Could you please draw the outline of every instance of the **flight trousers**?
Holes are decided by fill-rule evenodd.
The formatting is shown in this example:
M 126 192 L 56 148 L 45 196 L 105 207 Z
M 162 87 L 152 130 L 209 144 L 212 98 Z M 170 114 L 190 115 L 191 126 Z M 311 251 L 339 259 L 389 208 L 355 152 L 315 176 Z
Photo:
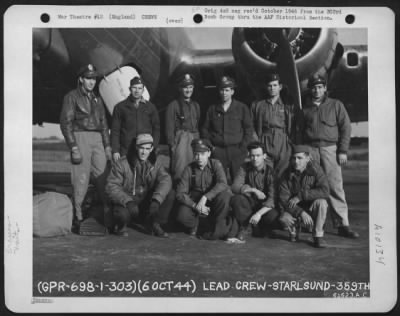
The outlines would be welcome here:
M 230 228 L 227 224 L 229 222 L 227 219 L 229 212 L 230 201 L 232 194 L 230 191 L 224 191 L 215 196 L 212 201 L 207 201 L 206 205 L 210 207 L 210 212 L 206 219 L 206 226 L 208 226 L 212 236 L 212 239 L 220 239 L 226 237 Z M 177 218 L 177 222 L 183 225 L 186 229 L 190 230 L 199 225 L 199 213 L 195 210 L 190 207 L 181 204 L 178 208 Z M 197 203 L 204 194 L 200 192 L 191 192 L 190 197 Z
M 216 146 L 212 154 L 212 157 L 219 160 L 223 166 L 227 177 L 228 185 L 232 183 L 235 176 L 240 167 L 243 163 L 247 155 L 247 149 L 242 148 L 237 145 L 230 145 L 232 146 L 220 147 Z
M 127 226 L 133 222 L 138 223 L 142 223 L 146 224 L 153 223 L 157 223 L 161 225 L 164 225 L 168 223 L 171 210 L 173 206 L 175 198 L 175 191 L 171 190 L 168 194 L 156 213 L 150 213 L 149 207 L 151 203 L 151 193 L 147 196 L 141 201 L 135 201 L 135 206 L 133 210 L 129 211 L 125 206 L 119 205 L 113 205 L 112 211 L 113 217 L 113 221 L 115 227 L 116 224 L 118 231 L 122 228 Z
M 236 219 L 240 227 L 245 227 L 249 225 L 249 220 L 253 214 L 263 207 L 260 201 L 246 195 L 240 194 L 236 194 L 231 200 L 231 204 L 234 216 Z M 257 225 L 261 229 L 277 229 L 281 228 L 279 221 L 280 214 L 277 210 L 273 208 L 263 215 Z
M 274 169 L 276 175 L 279 178 L 289 165 L 291 155 L 292 151 L 292 147 L 288 137 L 286 133 L 283 129 L 277 128 L 273 128 L 261 134 L 260 141 L 264 144 L 267 153 L 273 161 Z
M 91 175 L 93 176 L 94 183 L 99 197 L 103 205 L 105 214 L 105 221 L 110 218 L 110 214 L 106 195 L 105 190 L 106 179 L 109 171 L 102 138 L 101 133 L 97 132 L 90 132 L 82 131 L 74 133 L 77 145 L 82 156 L 82 162 L 79 164 L 71 164 L 71 181 L 73 189 L 73 202 L 76 220 L 83 220 L 82 205 L 88 189 Z
M 171 153 L 171 157 L 170 168 L 172 177 L 175 182 L 180 179 L 183 171 L 187 165 L 193 161 L 193 152 L 191 149 L 191 144 L 192 140 L 199 138 L 199 133 L 194 133 L 187 131 L 182 130 L 178 130 L 175 135 L 175 145 L 170 149 Z
M 311 156 L 313 160 L 319 163 L 327 176 L 330 189 L 329 203 L 332 211 L 331 214 L 334 225 L 339 227 L 342 226 L 349 226 L 348 211 L 348 207 L 345 196 L 343 185 L 342 169 L 337 160 L 337 148 L 336 144 L 331 146 L 323 147 L 312 147 Z
M 312 203 L 306 202 L 301 202 L 297 205 L 300 207 L 312 217 L 314 223 L 312 231 L 314 237 L 324 237 L 324 226 L 326 219 L 328 207 L 328 202 L 324 199 L 315 199 Z M 288 212 L 284 212 L 281 216 L 279 220 L 283 226 L 289 228 L 289 231 L 296 231 L 296 228 L 288 224 L 289 220 L 294 217 Z

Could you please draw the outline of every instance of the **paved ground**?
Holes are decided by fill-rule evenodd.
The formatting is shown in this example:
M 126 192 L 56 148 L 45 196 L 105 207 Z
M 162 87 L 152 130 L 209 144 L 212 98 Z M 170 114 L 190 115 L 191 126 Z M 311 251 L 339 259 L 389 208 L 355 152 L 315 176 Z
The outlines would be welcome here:
M 228 244 L 223 241 L 206 241 L 188 238 L 183 232 L 172 233 L 171 239 L 161 239 L 144 234 L 131 228 L 129 238 L 120 238 L 112 235 L 103 237 L 86 237 L 73 234 L 63 237 L 33 239 L 33 296 L 40 296 L 185 296 L 252 297 L 314 297 L 344 295 L 359 296 L 370 295 L 366 285 L 369 281 L 369 246 L 368 221 L 369 215 L 368 192 L 368 168 L 364 161 L 363 165 L 354 163 L 344 170 L 345 188 L 350 209 L 350 221 L 353 227 L 362 236 L 357 240 L 350 240 L 337 236 L 329 221 L 327 225 L 326 239 L 329 244 L 329 249 L 316 249 L 310 246 L 310 233 L 302 233 L 300 242 L 289 243 L 285 231 L 277 231 L 279 239 L 259 238 L 249 238 L 245 244 Z M 59 189 L 69 190 L 69 174 L 39 173 L 34 175 L 35 188 L 41 188 L 47 182 Z M 46 283 L 51 281 L 60 288 L 49 291 Z M 344 292 L 343 287 L 349 288 L 358 290 Z

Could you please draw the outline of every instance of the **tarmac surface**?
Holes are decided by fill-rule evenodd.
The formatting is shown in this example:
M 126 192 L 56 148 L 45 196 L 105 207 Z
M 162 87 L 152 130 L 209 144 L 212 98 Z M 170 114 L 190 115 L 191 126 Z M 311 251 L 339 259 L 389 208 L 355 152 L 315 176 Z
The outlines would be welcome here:
M 360 164 L 354 163 L 343 170 L 345 190 L 349 206 L 349 215 L 351 227 L 360 234 L 360 238 L 355 240 L 338 236 L 329 217 L 326 224 L 326 238 L 328 249 L 314 249 L 311 244 L 312 238 L 310 233 L 302 231 L 299 242 L 289 242 L 286 231 L 276 230 L 277 238 L 258 238 L 249 236 L 244 244 L 229 244 L 223 240 L 211 241 L 192 238 L 182 232 L 171 232 L 169 239 L 162 239 L 146 234 L 139 230 L 130 227 L 128 237 L 124 238 L 113 235 L 100 236 L 82 236 L 72 233 L 66 236 L 33 239 L 33 281 L 32 288 L 33 296 L 121 297 L 302 297 L 369 296 L 370 269 L 369 264 L 369 219 L 368 164 L 365 162 Z M 34 189 L 39 191 L 50 187 L 60 192 L 70 193 L 69 175 L 65 173 L 34 173 Z

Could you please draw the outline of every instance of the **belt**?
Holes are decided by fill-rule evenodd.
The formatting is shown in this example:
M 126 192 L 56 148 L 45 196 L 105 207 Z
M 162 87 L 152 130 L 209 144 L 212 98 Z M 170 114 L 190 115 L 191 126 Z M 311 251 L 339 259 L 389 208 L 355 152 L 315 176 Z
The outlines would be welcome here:
M 271 146 L 274 147 L 275 143 L 275 137 L 277 133 L 284 134 L 286 135 L 286 132 L 284 128 L 280 127 L 269 127 L 268 131 L 263 129 L 262 134 L 264 136 L 263 140 L 265 143 L 265 135 L 268 134 L 272 136 L 272 142 Z
M 179 128 L 175 130 L 176 132 L 179 131 L 183 131 L 193 133 L 198 133 L 197 129 L 196 131 L 195 129 L 194 131 L 188 128 Z
M 280 130 L 284 132 L 285 132 L 285 127 L 269 126 L 268 127 L 264 127 L 262 128 L 262 132 L 265 133 Z

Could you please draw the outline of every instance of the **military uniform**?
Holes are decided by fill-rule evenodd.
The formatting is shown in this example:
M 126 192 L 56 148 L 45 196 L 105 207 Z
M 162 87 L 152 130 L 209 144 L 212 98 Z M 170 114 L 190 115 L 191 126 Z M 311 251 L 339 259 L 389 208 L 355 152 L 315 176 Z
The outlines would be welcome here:
M 188 149 L 193 140 L 199 138 L 199 133 L 198 126 L 200 118 L 200 107 L 198 103 L 192 99 L 188 100 L 184 100 L 182 94 L 179 98 L 173 101 L 168 105 L 165 117 L 165 122 L 167 142 L 170 148 L 171 172 L 175 180 L 179 179 L 184 169 L 189 163 L 193 161 L 193 155 L 192 151 Z M 192 76 L 187 74 L 182 78 L 179 79 L 179 88 L 187 87 L 189 85 L 194 85 L 194 80 Z
M 231 223 L 228 218 L 229 204 L 231 196 L 232 195 L 227 184 L 226 176 L 221 163 L 217 160 L 213 159 L 209 159 L 207 165 L 201 170 L 196 161 L 189 164 L 184 170 L 176 189 L 176 197 L 179 204 L 178 211 L 177 221 L 190 231 L 192 235 L 196 234 L 200 214 L 196 209 L 196 205 L 204 195 L 207 199 L 207 204 L 210 208 L 210 212 L 207 218 L 209 228 L 208 231 L 211 239 L 225 238 L 229 233 Z M 195 140 L 191 143 L 194 151 L 210 150 L 211 144 L 205 140 Z
M 142 161 L 130 154 L 126 157 L 123 157 L 114 163 L 107 181 L 106 191 L 113 205 L 113 209 L 114 221 L 117 226 L 116 232 L 119 234 L 126 232 L 126 227 L 132 220 L 142 222 L 147 225 L 154 224 L 158 225 L 166 224 L 174 201 L 174 195 L 171 177 L 162 165 L 156 161 L 154 164 L 148 160 Z M 142 135 L 152 136 L 146 134 L 141 134 L 137 136 L 136 144 L 141 146 Z M 134 152 L 130 150 L 129 153 Z
M 91 173 L 93 174 L 98 193 L 104 204 L 106 204 L 104 197 L 104 189 L 107 171 L 106 164 L 111 155 L 109 132 L 105 114 L 104 104 L 100 96 L 98 96 L 92 91 L 86 91 L 83 86 L 83 80 L 92 78 L 96 78 L 97 74 L 95 67 L 90 64 L 79 70 L 79 75 L 81 82 L 76 89 L 70 92 L 64 97 L 60 119 L 60 127 L 66 142 L 71 151 L 72 168 L 71 169 L 71 180 L 73 188 L 73 200 L 75 212 L 75 218 L 79 221 L 83 221 L 82 207 L 82 203 L 87 192 Z
M 283 216 L 281 219 L 284 226 L 287 226 L 285 218 L 289 215 L 297 219 L 301 214 L 304 211 L 310 214 L 314 221 L 313 236 L 321 238 L 324 234 L 324 227 L 328 206 L 327 200 L 329 196 L 329 187 L 328 180 L 321 167 L 316 163 L 311 160 L 307 165 L 303 172 L 296 171 L 290 166 L 284 173 L 280 184 L 279 197 L 279 201 Z M 298 197 L 299 201 L 296 206 L 291 207 L 287 204 L 292 197 Z M 310 151 L 311 149 L 302 150 L 306 146 L 298 146 L 294 148 L 294 153 Z M 293 232 L 297 228 L 289 226 L 289 230 Z
M 342 171 L 337 159 L 337 153 L 347 153 L 349 147 L 351 131 L 351 125 L 349 117 L 343 103 L 338 100 L 330 98 L 325 95 L 319 105 L 314 104 L 311 98 L 306 99 L 303 108 L 303 135 L 304 143 L 310 145 L 312 149 L 311 155 L 314 160 L 321 165 L 328 179 L 330 190 L 329 202 L 334 212 L 334 222 L 338 225 L 340 233 L 344 228 L 343 235 L 354 238 L 358 237 L 357 233 L 349 231 L 348 208 L 343 187 Z M 309 89 L 318 84 L 326 85 L 325 79 L 320 76 L 315 76 L 309 79 Z
M 143 134 L 152 134 L 154 141 L 154 147 L 158 147 L 160 136 L 160 124 L 158 112 L 154 104 L 142 98 L 135 101 L 131 94 L 130 96 L 116 105 L 113 111 L 112 120 L 111 136 L 112 152 L 114 153 L 118 153 L 122 156 L 126 155 L 130 146 L 131 142 L 135 143 L 136 135 Z M 131 86 L 138 84 L 143 84 L 141 78 L 136 77 L 131 80 Z
M 231 187 L 233 192 L 235 195 L 231 200 L 231 204 L 234 215 L 242 231 L 247 229 L 246 228 L 252 215 L 263 207 L 266 207 L 272 209 L 263 215 L 257 225 L 257 231 L 265 231 L 265 229 L 270 229 L 281 228 L 278 221 L 279 213 L 275 208 L 275 180 L 273 171 L 268 161 L 264 160 L 264 164 L 259 170 L 253 166 L 251 162 L 244 163 L 240 168 Z M 260 200 L 253 194 L 246 194 L 245 191 L 250 188 L 254 188 L 264 193 L 266 197 L 264 200 Z
M 249 110 L 245 104 L 233 99 L 232 100 L 229 108 L 225 111 L 221 103 L 210 106 L 207 112 L 201 132 L 203 138 L 209 139 L 215 148 L 213 152 L 213 157 L 220 160 L 225 170 L 229 170 L 230 179 L 233 179 L 240 166 L 243 162 L 247 154 L 246 145 L 252 140 L 253 128 Z M 235 86 L 233 79 L 224 76 L 219 84 L 220 89 L 228 87 L 233 89 Z
M 254 102 L 251 106 L 251 113 L 255 131 L 256 138 L 263 143 L 269 156 L 273 158 L 275 171 L 278 176 L 288 167 L 291 154 L 292 143 L 295 142 L 295 134 L 296 130 L 295 125 L 295 114 L 294 105 L 285 104 L 279 96 L 275 103 L 272 103 L 267 99 Z M 272 74 L 267 77 L 267 83 L 280 80 L 278 74 Z

